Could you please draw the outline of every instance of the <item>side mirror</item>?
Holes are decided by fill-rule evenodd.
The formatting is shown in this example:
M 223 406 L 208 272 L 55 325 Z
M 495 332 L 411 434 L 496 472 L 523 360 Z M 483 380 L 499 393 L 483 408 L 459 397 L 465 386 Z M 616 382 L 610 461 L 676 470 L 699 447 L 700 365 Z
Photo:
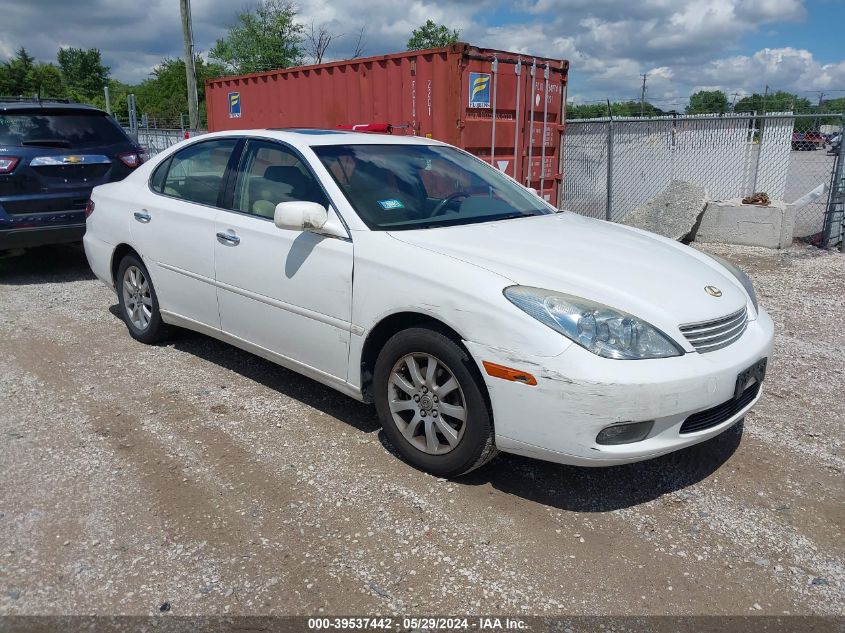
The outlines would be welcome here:
M 276 204 L 274 215 L 274 224 L 281 229 L 304 231 L 317 231 L 323 228 L 328 220 L 328 212 L 326 208 L 317 203 L 306 201 L 290 201 Z

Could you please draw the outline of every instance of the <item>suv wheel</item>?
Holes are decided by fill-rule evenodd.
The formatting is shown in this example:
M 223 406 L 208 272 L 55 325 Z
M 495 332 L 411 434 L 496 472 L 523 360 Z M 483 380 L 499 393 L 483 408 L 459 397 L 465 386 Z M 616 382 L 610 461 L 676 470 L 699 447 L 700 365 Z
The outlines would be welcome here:
M 157 297 L 149 273 L 144 265 L 136 255 L 126 255 L 122 260 L 118 268 L 117 279 L 119 306 L 121 315 L 132 337 L 140 342 L 151 344 L 162 340 L 167 334 L 166 326 L 161 319 Z
M 485 464 L 496 454 L 493 438 L 492 419 L 477 369 L 465 351 L 451 339 L 438 331 L 426 328 L 412 328 L 396 334 L 383 346 L 376 363 L 374 377 L 375 404 L 385 435 L 406 461 L 437 476 L 451 477 L 466 473 Z

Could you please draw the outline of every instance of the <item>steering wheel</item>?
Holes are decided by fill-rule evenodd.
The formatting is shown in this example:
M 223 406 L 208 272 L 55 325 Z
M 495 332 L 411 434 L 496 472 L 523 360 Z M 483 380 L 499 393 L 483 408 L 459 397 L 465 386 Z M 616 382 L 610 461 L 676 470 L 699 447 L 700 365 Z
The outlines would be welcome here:
M 445 198 L 435 206 L 430 215 L 430 217 L 435 217 L 444 214 L 447 207 L 450 203 L 459 198 L 467 198 L 472 195 L 464 191 L 459 191 L 451 194 Z

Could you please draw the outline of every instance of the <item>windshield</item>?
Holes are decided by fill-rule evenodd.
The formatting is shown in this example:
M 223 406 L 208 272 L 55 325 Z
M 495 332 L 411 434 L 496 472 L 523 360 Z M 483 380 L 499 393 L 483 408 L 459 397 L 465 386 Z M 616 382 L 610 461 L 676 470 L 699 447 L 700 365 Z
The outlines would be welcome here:
M 46 113 L 34 112 L 7 114 L 0 114 L 0 145 L 23 146 L 44 146 L 74 148 L 83 148 L 126 143 L 127 139 L 120 128 L 111 118 L 99 113 Z
M 334 145 L 312 147 L 363 221 L 373 230 L 401 230 L 474 223 L 554 213 L 554 209 L 513 182 L 497 170 L 477 159 L 451 147 L 419 145 Z

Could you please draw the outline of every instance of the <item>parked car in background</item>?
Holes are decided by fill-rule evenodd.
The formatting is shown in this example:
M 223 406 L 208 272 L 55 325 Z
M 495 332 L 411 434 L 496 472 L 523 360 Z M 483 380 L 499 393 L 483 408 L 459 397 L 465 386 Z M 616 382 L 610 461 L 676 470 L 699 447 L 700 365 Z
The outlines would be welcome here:
M 749 278 L 731 264 L 651 233 L 557 210 L 491 165 L 459 149 L 431 139 L 321 130 L 257 130 L 213 133 L 164 151 L 122 182 L 95 187 L 84 245 L 93 272 L 117 293 L 119 309 L 131 336 L 145 344 L 161 340 L 173 324 L 205 333 L 301 373 L 375 407 L 386 436 L 407 462 L 440 476 L 457 476 L 485 463 L 499 450 L 570 464 L 604 466 L 647 459 L 710 439 L 739 421 L 759 397 L 773 338 L 773 322 L 758 304 Z
M 815 150 L 824 148 L 826 143 L 826 139 L 824 135 L 817 131 L 810 131 L 806 132 L 793 132 L 791 144 L 793 150 Z
M 842 141 L 842 133 L 841 132 L 830 135 L 829 142 L 830 148 L 827 154 L 836 155 L 841 151 Z
M 108 114 L 94 107 L 59 101 L 0 98 L 0 250 L 82 240 L 85 229 L 85 205 L 94 186 L 123 179 L 143 162 L 143 152 Z

